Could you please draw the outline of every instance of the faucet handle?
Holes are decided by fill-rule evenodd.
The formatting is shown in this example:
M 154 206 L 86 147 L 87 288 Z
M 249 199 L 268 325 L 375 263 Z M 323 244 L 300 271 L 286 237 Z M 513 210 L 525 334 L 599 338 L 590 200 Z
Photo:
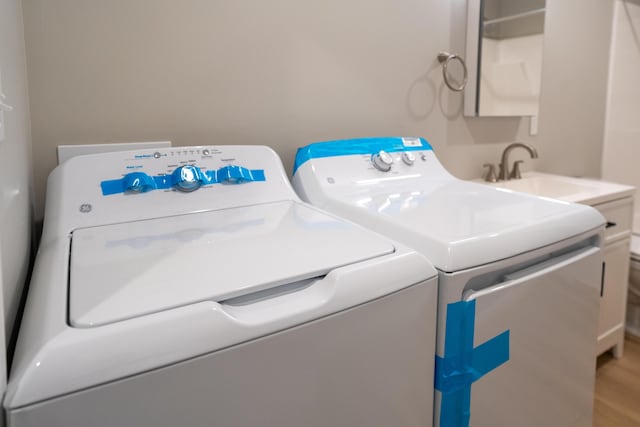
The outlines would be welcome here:
M 523 160 L 518 160 L 514 162 L 513 168 L 509 176 L 509 179 L 520 179 L 522 178 L 519 164 L 523 163 Z
M 486 182 L 490 182 L 494 183 L 497 182 L 497 177 L 494 164 L 487 163 L 482 166 L 488 168 L 487 174 L 486 174 L 485 178 L 484 178 Z

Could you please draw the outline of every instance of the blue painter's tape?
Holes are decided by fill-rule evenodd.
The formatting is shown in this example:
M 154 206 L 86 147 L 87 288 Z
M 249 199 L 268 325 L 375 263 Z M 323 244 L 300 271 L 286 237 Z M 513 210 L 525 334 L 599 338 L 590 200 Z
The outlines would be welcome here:
M 475 323 L 475 300 L 467 302 L 463 301 L 448 304 L 447 308 L 444 357 L 436 356 L 435 371 L 435 388 L 441 392 L 440 419 L 440 427 L 468 427 L 470 418 L 471 384 L 509 360 L 510 331 L 507 330 L 477 347 L 473 347 Z
M 152 177 L 145 173 L 139 172 L 134 172 L 126 175 L 123 179 L 123 184 L 125 189 L 129 189 L 133 191 L 140 192 L 145 192 L 153 190 L 157 187 Z
M 216 178 L 217 182 L 224 183 L 239 183 L 253 181 L 264 181 L 264 171 L 260 170 L 255 170 L 253 171 L 243 167 L 235 166 L 228 166 L 221 168 L 217 171 Z
M 293 173 L 295 173 L 299 167 L 307 161 L 316 158 L 320 158 L 351 155 L 373 154 L 383 150 L 387 152 L 432 150 L 432 148 L 424 138 L 381 137 L 375 137 L 373 138 L 363 138 L 322 142 L 313 143 L 304 147 L 298 148 L 295 160 Z
M 490 372 L 509 360 L 510 331 L 506 330 L 497 336 L 480 345 L 473 350 L 472 365 L 473 373 L 474 377 L 473 381 L 476 381 L 486 374 Z
M 150 176 L 142 172 L 132 172 L 119 179 L 102 181 L 100 184 L 103 196 L 128 192 L 145 192 L 160 189 L 168 189 L 173 187 L 183 179 L 193 180 L 194 179 L 202 185 L 223 184 L 238 184 L 257 181 L 266 181 L 264 170 L 252 170 L 238 166 L 226 166 L 217 170 L 207 171 L 203 171 L 199 168 L 195 166 L 189 166 L 189 169 L 179 168 L 169 175 Z
M 124 192 L 124 183 L 123 179 L 117 179 L 115 180 L 102 181 L 100 185 L 101 185 L 102 195 L 109 195 L 116 194 Z
M 157 189 L 166 189 L 171 188 L 174 184 L 173 180 L 171 175 L 163 175 L 161 176 L 154 176 L 153 178 Z
M 440 427 L 457 426 L 468 426 L 470 418 L 471 396 L 471 387 L 468 387 L 447 393 L 446 398 L 444 394 L 443 394 L 440 407 Z
M 204 183 L 205 179 L 201 170 L 199 167 L 191 165 L 187 165 L 176 168 L 171 175 L 173 184 L 176 184 L 182 181 L 195 182 Z
M 127 174 L 121 179 L 102 181 L 101 184 L 102 195 L 110 195 L 130 191 L 138 192 L 139 193 L 151 191 L 159 188 L 156 180 L 152 177 L 143 172 L 132 172 Z

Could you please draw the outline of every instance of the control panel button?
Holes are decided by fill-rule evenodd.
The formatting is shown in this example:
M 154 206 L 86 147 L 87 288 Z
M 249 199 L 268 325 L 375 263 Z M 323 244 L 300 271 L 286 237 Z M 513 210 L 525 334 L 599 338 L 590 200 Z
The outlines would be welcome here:
M 204 149 L 202 152 L 202 153 L 204 156 L 208 156 L 210 153 L 209 149 Z
M 385 151 L 381 150 L 376 154 L 372 155 L 372 162 L 375 168 L 381 171 L 386 172 L 390 170 L 392 166 L 393 162 L 392 156 Z
M 191 192 L 197 190 L 203 183 L 202 173 L 198 167 L 190 165 L 186 165 L 178 168 L 172 173 L 173 181 L 175 188 L 180 191 L 187 192 Z
M 229 165 L 218 169 L 217 174 L 217 178 L 220 183 L 229 184 L 236 184 L 244 182 L 250 178 L 251 172 L 247 169 L 243 167 L 233 165 Z
M 416 159 L 416 157 L 414 153 L 410 152 L 403 152 L 401 157 L 404 163 L 410 166 L 413 165 Z
M 161 157 L 161 153 L 159 152 L 155 152 L 153 155 L 153 156 L 155 159 L 159 159 Z

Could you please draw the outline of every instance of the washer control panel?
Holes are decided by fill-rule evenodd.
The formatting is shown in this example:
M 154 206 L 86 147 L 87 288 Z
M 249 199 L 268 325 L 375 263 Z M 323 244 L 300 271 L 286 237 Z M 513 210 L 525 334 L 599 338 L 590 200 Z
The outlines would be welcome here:
M 266 180 L 264 169 L 254 169 L 240 165 L 243 161 L 236 156 L 225 156 L 222 149 L 210 148 L 189 147 L 157 151 L 151 154 L 131 152 L 122 152 L 125 172 L 118 177 L 102 180 L 100 184 L 103 197 L 121 193 L 132 194 L 138 194 L 156 190 L 175 190 L 185 193 L 189 193 L 197 190 L 204 186 L 219 184 L 239 184 Z
M 121 151 L 79 156 L 67 160 L 54 169 L 49 178 L 49 194 L 56 195 L 48 199 L 47 215 L 48 221 L 66 232 L 77 228 L 170 216 L 287 200 L 298 201 L 279 157 L 270 147 L 255 145 L 212 145 L 194 147 L 177 147 L 145 150 Z

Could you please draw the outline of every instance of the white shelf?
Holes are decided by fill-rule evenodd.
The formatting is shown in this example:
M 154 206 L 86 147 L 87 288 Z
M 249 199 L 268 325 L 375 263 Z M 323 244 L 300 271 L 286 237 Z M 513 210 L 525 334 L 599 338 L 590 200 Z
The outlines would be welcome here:
M 546 9 L 544 8 L 536 9 L 516 14 L 483 21 L 483 25 L 486 26 L 515 20 L 531 16 L 540 14 L 544 14 Z

